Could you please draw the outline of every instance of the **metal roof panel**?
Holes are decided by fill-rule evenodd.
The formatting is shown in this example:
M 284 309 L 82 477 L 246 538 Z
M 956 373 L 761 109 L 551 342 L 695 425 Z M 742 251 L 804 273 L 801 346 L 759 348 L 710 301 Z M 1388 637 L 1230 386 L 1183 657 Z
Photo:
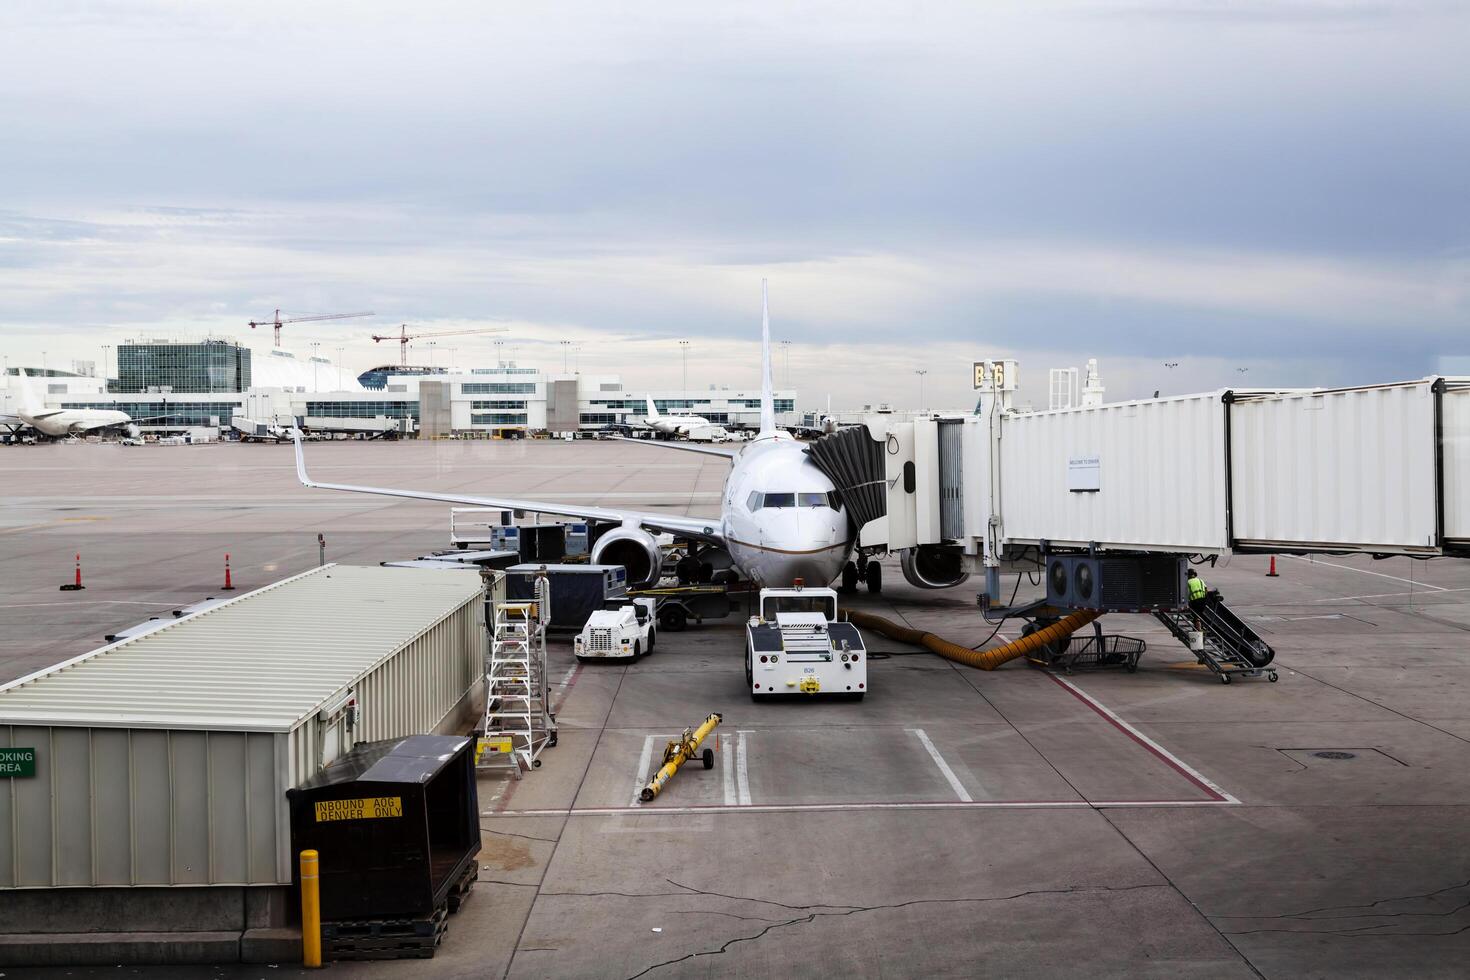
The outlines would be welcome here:
M 0 724 L 289 731 L 338 692 L 482 594 L 480 577 L 435 575 L 412 569 L 328 564 L 174 620 L 155 632 L 119 641 L 0 687 Z

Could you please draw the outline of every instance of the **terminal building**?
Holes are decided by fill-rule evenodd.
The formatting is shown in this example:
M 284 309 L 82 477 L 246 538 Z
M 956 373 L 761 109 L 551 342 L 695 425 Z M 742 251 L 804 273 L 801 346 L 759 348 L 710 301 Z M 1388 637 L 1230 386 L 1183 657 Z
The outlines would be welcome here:
M 135 341 L 118 345 L 118 377 L 108 384 L 108 391 L 131 394 L 162 391 L 196 393 L 241 393 L 252 387 L 252 350 L 238 343 L 222 339 L 209 338 L 191 342 L 155 341 Z
M 116 380 L 55 372 L 45 379 L 45 408 L 117 409 L 141 421 L 140 430 L 155 433 L 227 429 L 235 417 L 286 426 L 299 422 L 316 429 L 352 429 L 352 421 L 406 422 L 402 429 L 427 438 L 472 437 L 516 437 L 539 432 L 563 434 L 641 423 L 651 397 L 660 414 L 695 415 L 732 430 L 759 428 L 760 388 L 711 387 L 684 391 L 676 387 L 628 390 L 618 375 L 551 372 L 512 363 L 469 369 L 409 369 L 402 375 L 384 366 L 356 376 L 326 358 L 298 355 L 281 348 L 262 353 L 229 341 L 210 338 L 196 341 L 138 341 L 119 346 Z M 0 394 L 0 412 L 14 412 L 21 399 L 18 370 L 13 367 Z M 780 422 L 795 422 L 795 390 L 776 391 L 776 409 Z M 33 388 L 41 384 L 40 372 L 26 367 Z

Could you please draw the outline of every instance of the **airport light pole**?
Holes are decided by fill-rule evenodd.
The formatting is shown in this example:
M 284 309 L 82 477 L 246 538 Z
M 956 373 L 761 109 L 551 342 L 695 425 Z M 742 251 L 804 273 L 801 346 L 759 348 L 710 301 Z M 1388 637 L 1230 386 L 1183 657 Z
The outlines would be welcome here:
M 430 368 L 434 368 L 434 354 L 437 341 L 428 340 Z
M 319 364 L 318 355 L 320 344 L 318 341 L 311 344 L 312 350 L 313 378 L 313 392 L 318 391 L 318 384 L 317 377 Z
M 337 347 L 338 361 L 337 360 L 338 373 L 338 391 L 343 390 L 343 383 L 342 364 L 344 353 L 344 347 Z
M 682 381 L 683 391 L 687 393 L 688 389 L 687 380 L 687 356 L 690 344 L 689 340 L 681 340 L 678 342 L 681 349 L 682 365 L 683 370 Z
M 928 373 L 928 369 L 916 369 L 914 373 L 919 377 L 919 392 L 920 412 L 924 412 L 924 376 Z
M 496 364 L 497 368 L 504 368 L 503 354 L 504 340 L 493 340 L 496 351 Z
M 790 386 L 789 363 L 789 353 L 791 342 L 790 340 L 780 340 L 783 357 L 783 371 L 784 377 L 783 386 L 789 388 Z
M 108 380 L 110 375 L 110 353 L 111 345 L 101 345 L 104 353 L 103 362 L 103 369 L 102 376 L 105 383 Z
M 560 343 L 563 353 L 563 374 L 568 373 L 568 351 L 572 342 L 564 338 Z

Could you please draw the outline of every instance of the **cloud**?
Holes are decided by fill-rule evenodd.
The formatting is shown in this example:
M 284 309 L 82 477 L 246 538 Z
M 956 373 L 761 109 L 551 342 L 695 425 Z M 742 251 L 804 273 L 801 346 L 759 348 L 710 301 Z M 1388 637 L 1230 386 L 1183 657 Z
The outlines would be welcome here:
M 1207 387 L 1233 382 L 1237 370 L 1331 383 L 1426 371 L 1436 355 L 1463 352 L 1470 303 L 1466 19 L 1459 5 L 1304 1 L 1275 4 L 1117 3 L 651 5 L 426 3 L 409 15 L 396 3 L 140 3 L 13 5 L 0 12 L 0 86 L 26 96 L 1 103 L 7 212 L 0 214 L 0 317 L 7 351 L 29 358 L 70 338 L 93 347 L 136 331 L 199 329 L 249 336 L 243 322 L 275 310 L 379 310 L 382 322 L 438 327 L 509 321 L 527 352 L 557 358 L 559 338 L 581 338 L 584 356 L 634 376 L 666 377 L 679 338 L 694 338 L 710 369 L 747 362 L 760 277 L 771 278 L 773 314 L 814 392 L 831 386 L 850 402 L 915 399 L 913 369 L 931 364 L 930 390 L 963 404 L 968 359 L 1014 352 L 1035 379 L 1050 365 L 1103 356 L 1113 393 L 1152 393 L 1156 362 L 1184 360 L 1177 373 Z M 359 320 L 291 334 L 381 360 Z

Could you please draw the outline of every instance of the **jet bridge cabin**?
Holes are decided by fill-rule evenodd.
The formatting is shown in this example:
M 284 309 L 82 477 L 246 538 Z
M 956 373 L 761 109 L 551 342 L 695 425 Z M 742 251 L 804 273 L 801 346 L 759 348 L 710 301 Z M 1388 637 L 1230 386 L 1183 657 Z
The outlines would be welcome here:
M 1433 377 L 1415 381 L 1339 389 L 1231 390 L 1040 412 L 1013 412 L 1006 391 L 986 394 L 982 414 L 893 422 L 879 417 L 820 439 L 810 450 L 814 461 L 833 479 L 858 527 L 864 552 L 900 551 L 909 581 L 928 588 L 959 584 L 968 574 L 1016 560 L 1035 561 L 1041 553 L 1103 552 L 1217 555 L 1233 552 L 1346 553 L 1417 556 L 1470 555 L 1470 379 Z

